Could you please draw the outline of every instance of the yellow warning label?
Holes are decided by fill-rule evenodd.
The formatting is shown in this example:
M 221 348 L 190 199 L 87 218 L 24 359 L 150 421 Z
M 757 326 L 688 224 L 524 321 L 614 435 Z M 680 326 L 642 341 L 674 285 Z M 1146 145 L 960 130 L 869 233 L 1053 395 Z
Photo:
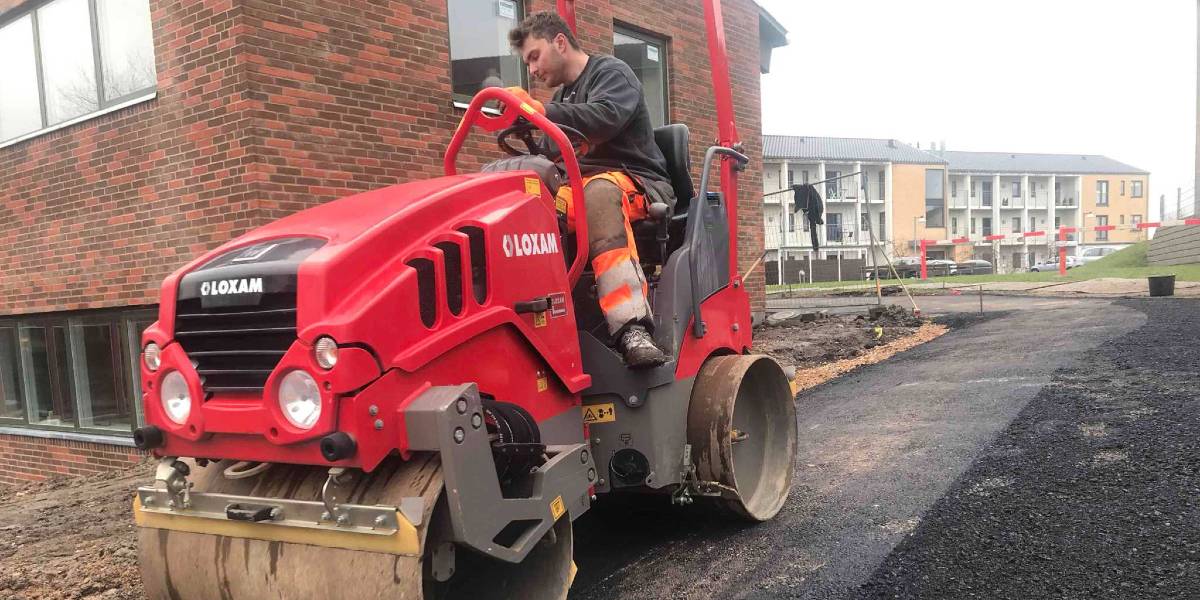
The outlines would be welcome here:
M 523 102 L 519 105 L 521 109 L 528 114 L 532 114 L 536 112 L 534 108 L 528 103 Z
M 548 388 L 548 381 L 547 377 L 543 374 L 539 372 L 536 382 L 538 392 L 545 392 Z
M 586 405 L 582 406 L 583 414 L 583 423 L 588 424 L 612 422 L 616 420 L 614 403 L 604 403 L 606 404 Z
M 541 186 L 539 180 L 536 178 L 524 178 L 525 193 L 538 196 L 541 196 Z
M 566 512 L 564 503 L 562 497 L 558 495 L 550 504 L 550 509 L 555 522 Z
M 534 319 L 533 319 L 535 328 L 543 327 L 547 325 L 547 316 L 546 312 L 539 312 L 534 314 Z

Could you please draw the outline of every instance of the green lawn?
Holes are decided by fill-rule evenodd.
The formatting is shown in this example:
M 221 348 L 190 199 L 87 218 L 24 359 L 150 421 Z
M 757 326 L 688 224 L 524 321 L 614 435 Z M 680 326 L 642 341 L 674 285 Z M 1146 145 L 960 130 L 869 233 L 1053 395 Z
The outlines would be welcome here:
M 997 275 L 970 275 L 939 277 L 931 277 L 924 281 L 917 279 L 904 279 L 905 284 L 926 283 L 943 283 L 948 286 L 965 285 L 986 282 L 1048 282 L 1077 281 L 1100 278 L 1122 278 L 1133 279 L 1156 275 L 1175 274 L 1177 281 L 1200 281 L 1200 264 L 1165 266 L 1149 266 L 1146 260 L 1147 242 L 1141 242 L 1092 263 L 1069 270 L 1064 278 L 1055 272 L 1001 274 Z M 809 284 L 777 285 L 768 286 L 768 291 L 780 291 L 790 289 L 805 289 L 845 287 L 851 285 L 873 286 L 871 281 L 835 281 Z M 884 285 L 895 285 L 901 283 L 894 279 L 885 279 L 880 282 Z

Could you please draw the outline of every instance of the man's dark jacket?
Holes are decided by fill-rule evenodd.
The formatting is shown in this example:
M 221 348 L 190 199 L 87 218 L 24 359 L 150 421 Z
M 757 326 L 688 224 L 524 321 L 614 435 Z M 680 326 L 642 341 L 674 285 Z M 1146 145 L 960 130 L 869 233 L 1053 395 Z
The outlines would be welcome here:
M 655 182 L 670 182 L 666 160 L 654 140 L 653 129 L 645 102 L 641 83 L 626 63 L 610 55 L 590 55 L 586 66 L 575 82 L 562 86 L 555 94 L 552 101 L 545 104 L 546 115 L 552 122 L 574 128 L 585 135 L 592 146 L 589 155 L 580 159 L 581 170 L 585 176 L 607 171 L 625 171 Z

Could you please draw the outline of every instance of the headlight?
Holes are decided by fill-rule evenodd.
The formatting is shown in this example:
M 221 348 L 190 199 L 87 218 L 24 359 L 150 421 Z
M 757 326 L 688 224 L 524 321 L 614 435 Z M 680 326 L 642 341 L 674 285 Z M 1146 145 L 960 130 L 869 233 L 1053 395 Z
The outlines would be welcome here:
M 150 342 L 144 347 L 143 357 L 145 364 L 150 371 L 153 372 L 157 371 L 161 363 L 161 349 L 156 343 Z
M 317 383 L 311 375 L 304 371 L 294 370 L 285 375 L 280 383 L 278 401 L 285 418 L 293 425 L 302 429 L 311 429 L 320 417 L 321 409 L 321 397 Z
M 317 340 L 314 349 L 315 358 L 317 363 L 324 369 L 331 369 L 336 365 L 338 357 L 338 348 L 336 343 L 331 337 L 323 336 Z
M 187 421 L 191 407 L 191 399 L 186 380 L 179 371 L 172 371 L 163 378 L 159 391 L 163 408 L 169 419 L 177 424 L 183 424 Z

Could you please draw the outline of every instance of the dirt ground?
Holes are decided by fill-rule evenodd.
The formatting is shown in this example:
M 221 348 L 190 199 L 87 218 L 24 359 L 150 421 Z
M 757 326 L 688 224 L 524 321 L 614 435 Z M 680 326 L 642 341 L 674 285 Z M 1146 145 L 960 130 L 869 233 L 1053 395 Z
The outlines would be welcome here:
M 882 306 L 883 314 L 872 320 L 865 313 L 854 315 L 824 315 L 820 313 L 808 313 L 818 315 L 816 319 L 806 322 L 801 314 L 775 325 L 768 323 L 755 332 L 754 351 L 770 355 L 784 365 L 804 369 L 835 361 L 857 357 L 876 347 L 913 335 L 925 321 L 912 315 L 911 311 L 895 305 Z
M 27 600 L 42 599 L 131 600 L 145 597 L 137 568 L 136 539 L 130 511 L 134 489 L 152 480 L 153 463 L 148 461 L 139 466 L 112 473 L 78 478 L 58 478 L 17 487 L 0 487 L 0 600 Z M 755 350 L 772 355 L 786 365 L 796 366 L 801 373 L 836 364 L 851 364 L 847 359 L 868 360 L 870 352 L 896 351 L 894 342 L 912 337 L 926 322 L 893 305 L 874 321 L 864 316 L 822 316 L 810 322 L 802 322 L 800 314 L 755 332 Z M 840 371 L 819 372 L 822 380 L 835 377 Z
M 152 464 L 148 462 L 122 471 L 77 478 L 59 478 L 20 487 L 0 487 L 0 598 L 16 600 L 48 599 L 131 600 L 144 597 L 137 567 L 136 542 L 130 511 L 134 488 L 152 479 Z

